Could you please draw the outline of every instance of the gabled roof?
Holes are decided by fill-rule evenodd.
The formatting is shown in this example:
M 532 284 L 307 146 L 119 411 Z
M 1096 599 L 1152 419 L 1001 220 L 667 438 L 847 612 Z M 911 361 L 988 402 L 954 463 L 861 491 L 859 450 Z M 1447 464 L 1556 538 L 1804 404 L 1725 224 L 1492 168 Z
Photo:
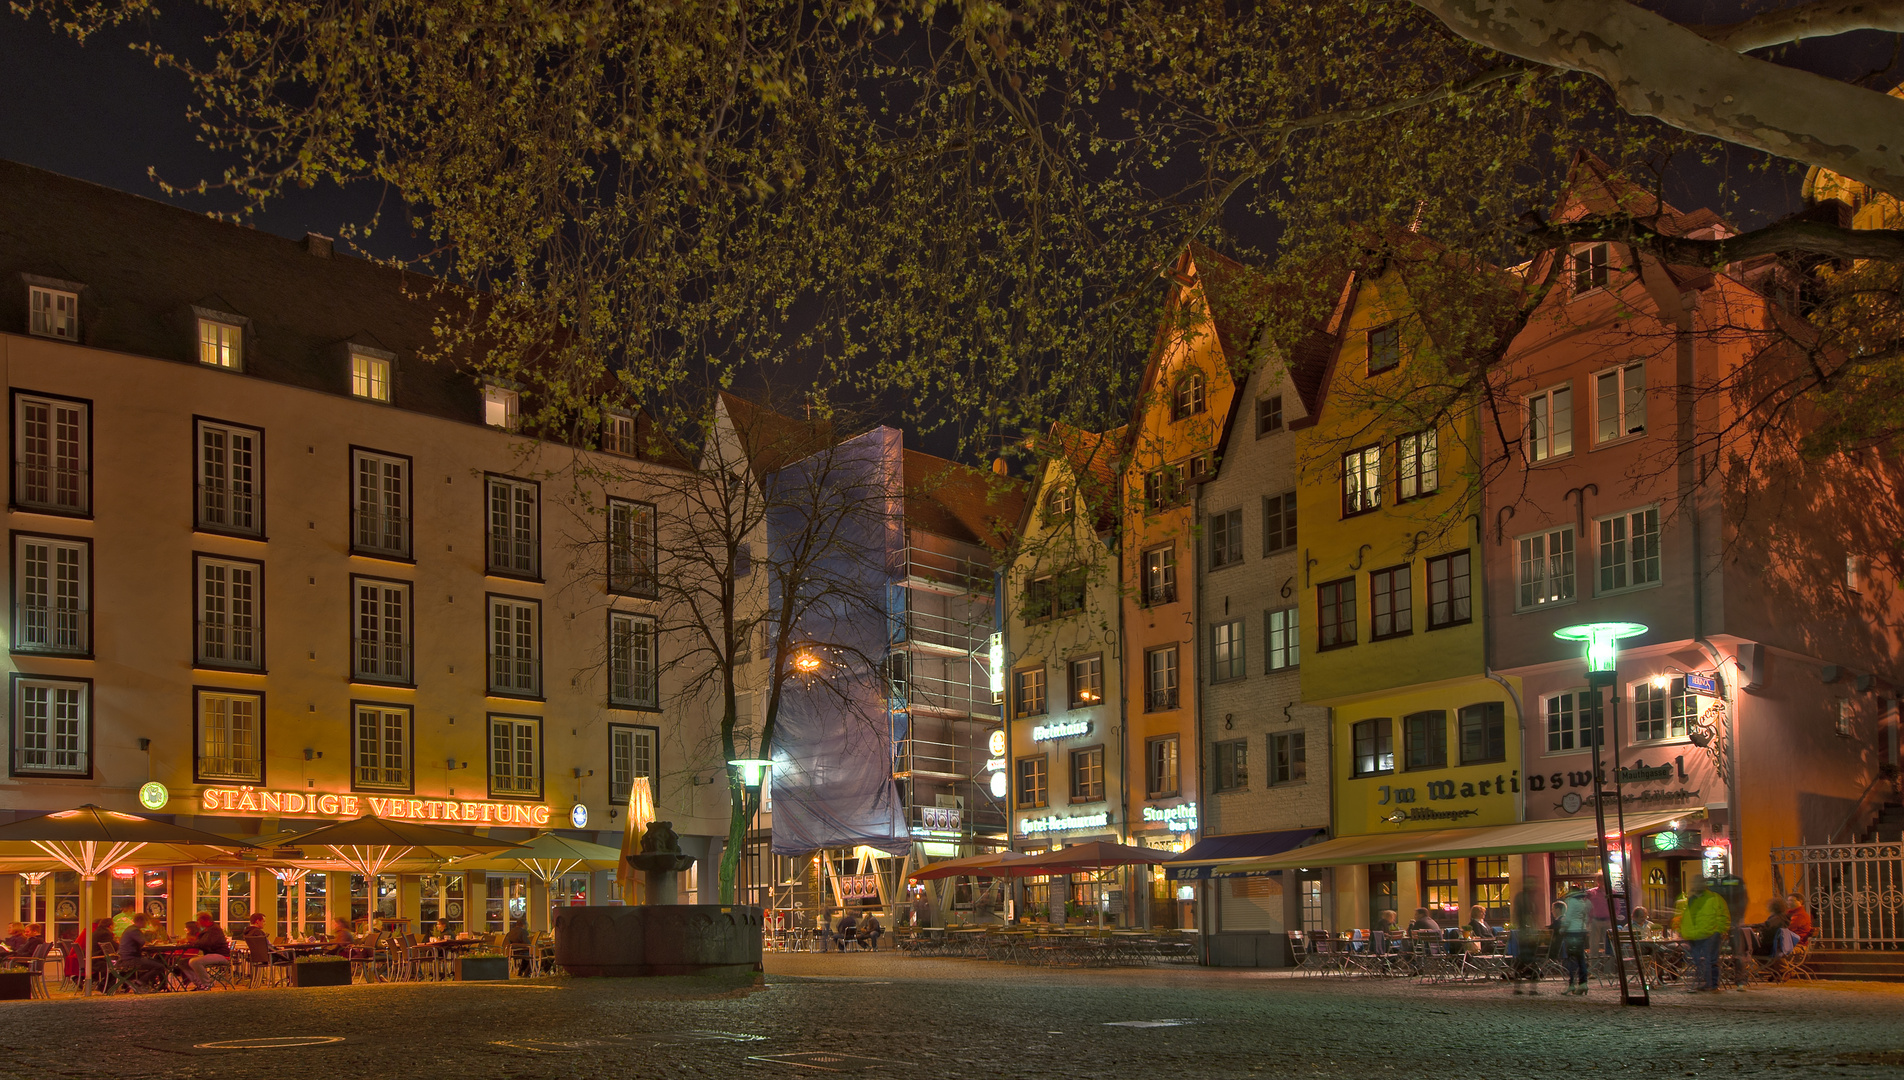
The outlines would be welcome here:
M 1055 420 L 1046 434 L 1034 440 L 1035 449 L 1063 461 L 1077 482 L 1079 496 L 1091 514 L 1094 528 L 1100 534 L 1116 528 L 1121 488 L 1119 482 L 1131 427 L 1125 425 L 1100 433 L 1095 433 Z
M 1006 547 L 1014 535 L 1024 506 L 1026 485 L 1021 481 L 997 475 L 919 451 L 903 450 L 903 480 L 905 491 L 905 518 L 908 526 L 959 541 L 982 545 L 995 551 Z
M 790 417 L 728 391 L 720 391 L 719 398 L 733 425 L 751 469 L 756 476 L 763 476 L 833 445 L 840 437 L 834 425 L 827 421 L 807 421 Z

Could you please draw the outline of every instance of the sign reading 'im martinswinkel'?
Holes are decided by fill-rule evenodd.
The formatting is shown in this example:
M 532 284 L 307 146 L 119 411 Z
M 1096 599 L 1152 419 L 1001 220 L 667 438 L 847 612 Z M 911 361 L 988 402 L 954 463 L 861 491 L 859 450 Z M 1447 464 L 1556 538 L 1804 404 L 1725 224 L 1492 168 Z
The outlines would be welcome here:
M 470 824 L 542 827 L 548 824 L 552 815 L 547 805 L 419 799 L 400 796 L 380 797 L 338 793 L 280 792 L 248 788 L 211 788 L 201 790 L 200 803 L 203 812 L 261 813 L 353 819 L 367 812 L 381 817 Z

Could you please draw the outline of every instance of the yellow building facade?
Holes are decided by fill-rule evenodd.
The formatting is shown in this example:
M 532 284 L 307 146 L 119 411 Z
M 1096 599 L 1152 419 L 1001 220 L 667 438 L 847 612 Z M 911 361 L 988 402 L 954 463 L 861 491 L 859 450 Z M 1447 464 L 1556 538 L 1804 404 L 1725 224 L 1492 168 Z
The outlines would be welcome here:
M 1411 424 L 1405 420 L 1412 359 L 1431 348 L 1394 275 L 1353 281 L 1342 302 L 1340 339 L 1315 418 L 1299 429 L 1305 441 L 1298 506 L 1303 552 L 1303 703 L 1331 709 L 1332 832 L 1337 839 L 1515 823 L 1521 818 L 1520 717 L 1513 682 L 1490 677 L 1485 662 L 1475 418 L 1471 413 Z M 1504 857 L 1338 866 L 1334 872 L 1335 926 L 1367 928 L 1382 910 L 1397 910 L 1405 923 L 1416 907 L 1429 906 L 1439 921 L 1478 902 L 1504 910 L 1514 871 Z

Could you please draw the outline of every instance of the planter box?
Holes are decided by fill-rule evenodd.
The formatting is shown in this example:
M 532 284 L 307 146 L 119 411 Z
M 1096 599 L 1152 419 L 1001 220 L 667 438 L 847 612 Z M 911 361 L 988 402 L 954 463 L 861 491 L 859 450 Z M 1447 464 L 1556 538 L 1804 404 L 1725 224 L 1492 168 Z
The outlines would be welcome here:
M 24 971 L 0 971 L 0 1000 L 28 1000 L 31 996 L 31 973 Z
M 509 976 L 508 967 L 509 961 L 506 956 L 472 958 L 458 957 L 455 961 L 456 979 L 463 981 L 483 981 L 506 980 Z
M 293 974 L 292 985 L 300 987 L 327 986 L 342 986 L 351 984 L 351 963 L 347 960 L 302 961 L 292 965 Z

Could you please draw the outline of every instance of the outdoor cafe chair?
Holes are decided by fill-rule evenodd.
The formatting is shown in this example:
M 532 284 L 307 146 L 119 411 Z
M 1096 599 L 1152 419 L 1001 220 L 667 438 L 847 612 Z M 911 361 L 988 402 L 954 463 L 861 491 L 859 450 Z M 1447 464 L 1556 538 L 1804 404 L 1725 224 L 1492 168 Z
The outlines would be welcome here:
M 242 958 L 245 965 L 244 973 L 253 989 L 261 985 L 281 984 L 289 981 L 291 960 L 287 955 L 275 953 L 265 934 L 253 934 L 244 939 L 245 950 Z

